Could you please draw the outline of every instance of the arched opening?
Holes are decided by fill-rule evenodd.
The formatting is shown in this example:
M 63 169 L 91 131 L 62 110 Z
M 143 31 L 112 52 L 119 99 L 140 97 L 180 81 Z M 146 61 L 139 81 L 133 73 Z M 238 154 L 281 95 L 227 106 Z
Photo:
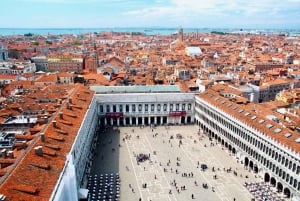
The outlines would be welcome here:
M 180 122 L 182 123 L 180 124 L 185 124 L 185 116 L 182 116 Z
M 249 165 L 249 161 L 248 157 L 245 157 L 244 162 L 244 166 L 248 166 Z
M 222 138 L 221 143 L 223 146 L 224 144 L 224 140 Z
M 277 184 L 277 192 L 281 193 L 283 190 L 283 186 L 279 181 Z
M 144 124 L 147 125 L 149 124 L 149 119 L 150 118 L 146 117 L 144 119 Z
M 167 117 L 165 116 L 163 116 L 163 124 L 167 124 Z
M 264 178 L 264 182 L 270 182 L 270 175 L 267 173 L 265 173 Z
M 221 137 L 218 137 L 218 142 L 221 142 Z
M 254 163 L 253 165 L 253 161 L 250 161 L 249 164 L 250 169 L 253 169 Z
M 231 150 L 232 152 L 232 146 L 229 144 L 228 148 L 230 152 Z
M 100 118 L 100 125 L 101 127 L 105 126 L 105 118 Z
M 273 177 L 271 177 L 270 182 L 271 186 L 275 187 L 276 185 L 276 179 Z
M 187 123 L 190 124 L 191 122 L 191 117 L 189 115 L 187 118 Z
M 125 120 L 126 125 L 130 124 L 130 118 L 127 117 Z
M 254 173 L 258 173 L 258 166 L 255 164 L 253 168 Z
M 225 142 L 225 147 L 228 148 L 228 144 L 229 143 Z
M 142 117 L 138 117 L 138 124 L 141 125 L 142 125 Z
M 135 125 L 136 125 L 136 117 L 133 117 L 132 120 L 132 124 Z
M 114 118 L 113 117 L 112 126 L 116 126 L 117 124 L 117 120 L 118 119 Z
M 119 118 L 119 124 L 120 126 L 124 126 L 124 118 Z
M 233 146 L 232 151 L 233 152 L 231 153 L 236 154 L 236 150 Z
M 154 124 L 155 122 L 155 117 L 150 117 L 150 124 Z
M 288 188 L 284 188 L 284 192 L 283 190 L 284 195 L 288 198 L 290 198 L 290 194 L 291 194 L 290 190 Z
M 160 125 L 161 123 L 161 117 L 159 117 L 161 116 L 157 117 L 157 124 Z

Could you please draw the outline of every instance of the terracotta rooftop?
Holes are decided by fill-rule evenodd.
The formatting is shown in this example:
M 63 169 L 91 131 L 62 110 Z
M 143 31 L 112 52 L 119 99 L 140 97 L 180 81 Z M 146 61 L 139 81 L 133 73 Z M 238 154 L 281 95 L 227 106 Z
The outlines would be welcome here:
M 300 149 L 299 142 L 294 141 L 299 137 L 299 134 L 292 130 L 284 127 L 278 123 L 266 117 L 273 112 L 265 108 L 265 110 L 261 110 L 252 103 L 244 104 L 239 104 L 227 98 L 221 96 L 219 92 L 212 89 L 208 89 L 207 91 L 198 96 L 228 114 L 243 122 L 247 125 L 262 132 L 264 135 L 270 138 L 276 142 L 281 144 L 298 153 L 300 153 Z
M 68 98 L 63 101 L 56 103 L 53 109 L 54 113 L 49 115 L 48 124 L 34 127 L 38 131 L 28 135 L 34 137 L 28 144 L 29 147 L 25 150 L 22 150 L 20 155 L 11 160 L 16 160 L 16 163 L 8 168 L 1 170 L 0 174 L 4 175 L 1 179 L 0 192 L 5 195 L 6 195 L 8 200 L 30 200 L 30 201 L 37 200 L 39 201 L 48 200 L 65 164 L 66 156 L 69 152 L 82 122 L 88 107 L 94 94 L 88 88 L 81 85 L 72 85 L 64 91 Z M 40 156 L 36 154 L 35 148 L 41 145 L 43 154 Z M 44 133 L 45 139 L 43 142 L 39 133 Z M 58 86 L 50 86 L 54 88 Z M 44 90 L 52 90 L 47 88 Z M 53 120 L 56 122 L 54 126 Z

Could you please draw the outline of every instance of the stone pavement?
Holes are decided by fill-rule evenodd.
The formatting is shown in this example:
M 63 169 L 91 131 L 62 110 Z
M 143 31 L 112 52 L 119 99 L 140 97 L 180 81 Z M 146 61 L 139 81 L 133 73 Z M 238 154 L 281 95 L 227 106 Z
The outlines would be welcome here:
M 213 201 L 250 201 L 252 196 L 243 185 L 246 182 L 258 182 L 262 181 L 261 176 L 244 169 L 243 165 L 237 162 L 236 158 L 220 145 L 210 141 L 207 136 L 200 132 L 198 126 L 192 125 L 188 126 L 159 126 L 155 128 L 145 127 L 120 127 L 119 130 L 109 129 L 100 136 L 91 172 L 92 174 L 111 173 L 119 172 L 121 180 L 120 201 L 136 201 L 140 200 L 147 201 L 183 201 L 190 200 Z M 143 162 L 137 162 L 136 157 L 139 154 L 144 154 L 150 159 Z M 208 168 L 202 172 L 200 164 L 206 164 Z M 207 188 L 203 188 L 203 184 L 207 184 Z

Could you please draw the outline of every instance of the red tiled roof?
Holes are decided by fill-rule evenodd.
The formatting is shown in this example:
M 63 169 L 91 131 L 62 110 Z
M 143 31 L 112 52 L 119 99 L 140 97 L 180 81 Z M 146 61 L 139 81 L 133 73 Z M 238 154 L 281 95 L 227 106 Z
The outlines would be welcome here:
M 72 110 L 67 109 L 66 102 L 63 102 L 56 110 L 56 111 L 60 110 L 63 114 L 63 119 L 60 119 L 58 112 L 54 113 L 53 120 L 56 120 L 57 128 L 53 128 L 53 124 L 49 119 L 49 123 L 44 131 L 45 142 L 41 141 L 40 136 L 36 134 L 33 143 L 31 143 L 27 149 L 28 150 L 23 158 L 16 166 L 12 172 L 8 176 L 6 180 L 0 185 L 0 192 L 6 196 L 8 200 L 18 200 L 21 198 L 24 200 L 31 200 L 44 201 L 48 200 L 65 164 L 66 156 L 69 152 L 79 129 L 94 93 L 87 88 L 81 85 L 73 85 L 73 87 L 69 88 L 69 96 L 72 100 L 72 105 L 77 106 L 72 108 Z M 33 148 L 38 146 L 42 146 L 43 156 L 38 156 Z M 68 135 L 66 135 L 56 131 L 59 130 L 68 131 Z M 85 98 L 85 101 L 84 101 L 75 97 Z M 66 124 L 62 122 L 72 122 L 72 124 Z

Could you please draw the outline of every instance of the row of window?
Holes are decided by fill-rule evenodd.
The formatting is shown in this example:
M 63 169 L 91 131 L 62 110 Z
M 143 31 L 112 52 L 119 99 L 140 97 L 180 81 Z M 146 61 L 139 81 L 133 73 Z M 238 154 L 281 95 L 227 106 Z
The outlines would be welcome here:
M 280 163 L 286 167 L 291 169 L 292 165 L 293 166 L 292 170 L 296 172 L 296 163 L 292 164 L 292 163 L 291 159 L 286 158 L 273 149 L 267 145 L 266 146 L 267 142 L 263 143 L 261 138 L 257 137 L 254 133 L 245 132 L 245 129 L 241 128 L 238 126 L 233 125 L 232 122 L 229 122 L 225 119 L 216 114 L 210 110 L 207 109 L 207 107 L 203 107 L 199 105 L 199 109 L 208 114 L 223 125 L 224 125 L 234 133 L 238 135 L 241 138 L 245 140 L 260 150 L 264 152 L 264 153 Z M 217 125 L 215 125 L 213 121 L 211 125 L 221 133 L 224 134 L 224 129 L 222 129 Z M 297 174 L 299 174 L 300 170 L 300 169 L 299 165 L 297 169 Z
M 124 105 L 121 104 L 115 105 L 106 105 L 106 111 L 104 112 L 130 112 L 130 106 L 131 108 L 131 112 L 136 112 L 136 111 L 140 112 L 145 111 L 143 112 L 148 112 L 149 110 L 152 112 L 154 112 L 156 106 L 156 111 L 160 112 L 161 111 L 168 111 L 168 104 L 164 103 L 166 104 L 137 104 L 139 105 L 133 104 L 126 104 L 124 109 Z M 174 104 L 169 104 L 169 111 L 185 111 L 186 109 L 186 105 L 185 103 L 181 104 L 178 103 Z M 104 111 L 104 107 L 103 105 L 99 105 L 100 113 L 103 113 Z M 190 110 L 192 109 L 192 105 L 193 104 L 189 103 L 187 105 L 187 110 L 191 111 Z M 143 109 L 144 107 L 144 111 Z
M 296 189 L 300 190 L 300 182 L 298 182 L 296 178 L 294 178 L 287 173 L 285 172 L 273 163 L 266 158 L 257 153 L 257 152 L 239 140 L 228 133 L 224 131 L 223 135 L 231 141 L 242 149 L 247 153 L 258 161 L 267 168 L 280 177 Z M 297 171 L 296 168 L 296 163 L 292 164 L 292 161 L 288 162 L 288 158 L 285 161 L 286 168 L 287 167 L 298 174 L 300 173 L 300 166 L 297 166 Z M 214 125 L 214 123 L 209 120 L 210 119 L 204 117 L 203 120 L 209 125 Z M 217 138 L 217 134 L 215 137 Z

